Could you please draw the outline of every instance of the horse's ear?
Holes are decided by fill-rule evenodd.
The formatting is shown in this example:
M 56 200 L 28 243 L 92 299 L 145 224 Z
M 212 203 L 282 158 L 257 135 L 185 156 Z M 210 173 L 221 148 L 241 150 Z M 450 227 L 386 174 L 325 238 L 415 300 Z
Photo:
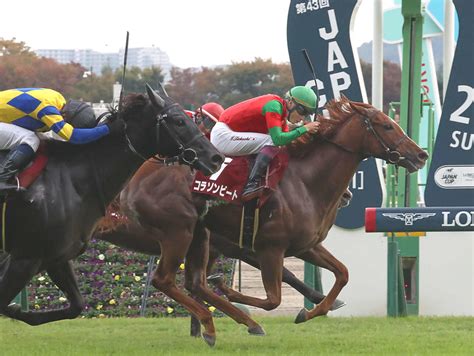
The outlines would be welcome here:
M 147 94 L 149 98 L 153 105 L 159 109 L 161 109 L 165 107 L 165 101 L 157 92 L 153 90 L 151 86 L 150 86 L 147 82 L 146 87 Z
M 164 87 L 160 81 L 159 83 L 159 88 L 158 88 L 161 94 L 167 97 L 169 97 L 169 96 L 166 91 Z
M 351 108 L 360 114 L 364 116 L 369 116 L 369 110 L 365 107 L 361 105 L 357 105 L 357 103 L 352 101 L 348 100 L 348 102 Z

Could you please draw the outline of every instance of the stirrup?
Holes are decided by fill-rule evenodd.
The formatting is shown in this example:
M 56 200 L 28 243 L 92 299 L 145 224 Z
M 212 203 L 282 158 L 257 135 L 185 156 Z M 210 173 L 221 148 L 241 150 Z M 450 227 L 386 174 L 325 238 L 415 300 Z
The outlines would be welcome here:
M 16 186 L 15 184 L 11 184 L 7 182 L 0 182 L 0 195 L 3 194 L 11 192 L 25 192 L 26 190 L 24 187 L 20 186 L 20 182 L 18 178 L 16 177 L 15 176 Z
M 262 195 L 264 188 L 264 186 L 258 186 L 258 187 L 252 190 L 242 192 L 241 199 L 243 202 L 247 202 L 252 200 L 256 198 L 258 198 Z

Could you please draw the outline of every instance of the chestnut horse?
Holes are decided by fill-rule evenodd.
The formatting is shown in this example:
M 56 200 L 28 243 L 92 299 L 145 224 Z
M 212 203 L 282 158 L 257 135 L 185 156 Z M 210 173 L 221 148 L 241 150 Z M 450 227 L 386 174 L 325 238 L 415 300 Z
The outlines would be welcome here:
M 332 271 L 336 278 L 335 283 L 326 297 L 310 311 L 303 309 L 297 317 L 296 322 L 302 322 L 319 315 L 326 315 L 337 296 L 348 280 L 348 269 L 321 245 L 334 222 L 340 199 L 361 161 L 372 156 L 403 166 L 412 172 L 423 167 L 428 157 L 427 153 L 408 137 L 399 126 L 383 113 L 367 104 L 353 102 L 343 98 L 326 105 L 331 118 L 318 117 L 321 123 L 320 133 L 289 147 L 291 159 L 285 174 L 277 189 L 260 211 L 260 225 L 255 242 L 255 256 L 260 266 L 263 282 L 267 295 L 265 299 L 245 296 L 225 286 L 221 278 L 214 281 L 230 301 L 256 306 L 268 310 L 274 309 L 280 304 L 283 263 L 284 256 L 295 256 Z M 234 205 L 220 205 L 216 207 L 209 207 L 206 196 L 193 194 L 187 189 L 178 188 L 190 186 L 194 175 L 184 168 L 170 170 L 158 169 L 147 163 L 140 168 L 121 195 L 121 210 L 142 227 L 161 246 L 161 258 L 152 280 L 153 285 L 194 313 L 195 305 L 175 288 L 175 275 L 179 265 L 186 257 L 185 286 L 195 296 L 215 306 L 238 322 L 249 326 L 248 317 L 225 300 L 209 293 L 205 284 L 206 265 L 209 252 L 209 235 L 206 229 L 219 234 L 238 247 L 241 207 Z M 162 199 L 156 200 L 153 193 L 158 180 Z M 209 334 L 207 327 L 205 337 L 209 343 L 215 341 L 215 334 Z
M 37 325 L 57 320 L 76 318 L 85 306 L 77 284 L 71 261 L 85 250 L 95 223 L 103 216 L 104 209 L 123 188 L 126 182 L 144 161 L 158 152 L 199 169 L 205 174 L 211 174 L 218 170 L 224 158 L 200 132 L 195 124 L 190 121 L 181 107 L 168 97 L 162 88 L 160 93 L 154 91 L 147 85 L 148 98 L 141 94 L 133 94 L 125 98 L 123 107 L 119 111 L 111 110 L 108 120 L 124 120 L 126 125 L 125 132 L 116 137 L 105 137 L 98 141 L 81 147 L 62 142 L 47 142 L 49 161 L 44 172 L 25 192 L 10 198 L 2 220 L 4 232 L 2 247 L 8 255 L 0 261 L 0 313 L 15 319 L 21 320 L 31 325 Z M 66 308 L 44 312 L 22 311 L 18 305 L 9 304 L 34 275 L 45 270 L 54 282 L 64 293 L 71 304 Z
M 109 206 L 108 213 L 106 217 L 100 221 L 93 232 L 92 239 L 98 239 L 109 242 L 117 246 L 140 253 L 152 256 L 161 256 L 161 250 L 160 245 L 155 242 L 154 234 L 139 225 L 129 220 L 123 214 L 118 206 Z M 215 262 L 221 253 L 226 257 L 241 260 L 259 270 L 260 266 L 253 250 L 246 248 L 241 248 L 215 232 L 210 232 L 210 244 L 208 264 L 206 270 L 209 277 L 213 280 L 218 276 L 210 276 Z M 318 304 L 325 296 L 317 290 L 313 289 L 306 285 L 284 266 L 283 271 L 283 281 L 292 287 L 313 303 Z M 149 192 L 158 198 L 160 196 L 162 184 L 166 187 L 165 180 L 160 180 L 158 175 L 151 173 L 156 179 L 153 191 Z M 147 162 L 146 165 L 153 164 L 155 171 L 160 169 L 172 171 L 178 168 L 174 166 L 169 167 L 151 162 Z M 336 300 L 332 306 L 331 310 L 339 309 L 345 305 L 344 301 Z M 176 189 L 188 189 L 187 185 L 182 187 L 177 186 Z

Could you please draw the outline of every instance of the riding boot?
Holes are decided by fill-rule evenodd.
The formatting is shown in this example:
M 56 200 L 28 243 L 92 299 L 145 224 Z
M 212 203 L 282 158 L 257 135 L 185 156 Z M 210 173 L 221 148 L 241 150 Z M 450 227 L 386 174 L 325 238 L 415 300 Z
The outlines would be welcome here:
M 240 199 L 244 202 L 249 201 L 259 196 L 264 187 L 261 184 L 261 179 L 265 176 L 267 168 L 273 158 L 277 155 L 279 151 L 279 147 L 273 146 L 264 146 L 257 156 L 254 165 L 251 170 L 249 175 L 248 180 L 244 188 Z
M 29 145 L 23 144 L 10 151 L 6 156 L 3 162 L 0 163 L 0 193 L 7 192 L 12 190 L 19 191 L 25 190 L 16 184 L 12 184 L 8 182 L 14 176 L 30 162 L 34 155 L 34 151 Z
M 339 204 L 338 209 L 345 208 L 345 207 L 349 206 L 350 203 L 353 196 L 352 192 L 348 189 L 350 188 L 346 188 L 345 192 L 342 195 Z

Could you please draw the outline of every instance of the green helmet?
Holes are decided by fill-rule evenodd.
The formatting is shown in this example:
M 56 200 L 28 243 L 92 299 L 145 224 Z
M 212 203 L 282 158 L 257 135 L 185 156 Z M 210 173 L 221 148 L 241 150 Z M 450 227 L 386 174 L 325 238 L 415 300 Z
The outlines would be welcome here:
M 317 96 L 314 91 L 310 88 L 303 86 L 296 86 L 291 88 L 287 94 L 290 99 L 306 108 L 310 113 L 316 112 L 317 108 L 318 100 Z

